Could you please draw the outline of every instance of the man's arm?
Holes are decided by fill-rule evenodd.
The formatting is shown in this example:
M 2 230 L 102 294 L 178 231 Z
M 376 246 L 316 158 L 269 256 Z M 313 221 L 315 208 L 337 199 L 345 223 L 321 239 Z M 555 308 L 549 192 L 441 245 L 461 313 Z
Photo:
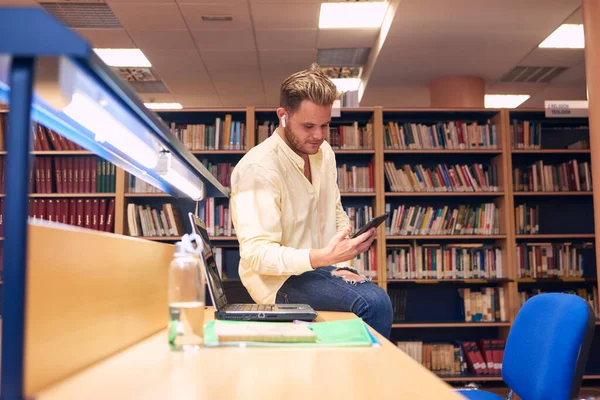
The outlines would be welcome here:
M 232 176 L 232 189 L 230 203 L 230 210 L 240 246 L 241 258 L 257 273 L 267 275 L 282 275 L 299 274 L 312 270 L 310 255 L 312 249 L 297 249 L 281 245 L 282 232 L 281 221 L 281 188 L 280 179 L 277 174 L 259 165 L 244 166 L 244 171 L 236 170 Z

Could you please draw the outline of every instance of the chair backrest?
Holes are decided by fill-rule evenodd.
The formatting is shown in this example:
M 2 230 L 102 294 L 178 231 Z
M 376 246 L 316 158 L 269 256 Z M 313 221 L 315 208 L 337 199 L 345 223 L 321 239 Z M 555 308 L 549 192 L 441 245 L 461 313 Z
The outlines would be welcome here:
M 595 323 L 593 311 L 585 300 L 576 295 L 561 293 L 538 294 L 528 300 L 519 311 L 511 328 L 506 344 L 502 368 L 503 379 L 512 390 L 523 400 L 534 400 L 571 399 L 577 397 L 594 333 Z

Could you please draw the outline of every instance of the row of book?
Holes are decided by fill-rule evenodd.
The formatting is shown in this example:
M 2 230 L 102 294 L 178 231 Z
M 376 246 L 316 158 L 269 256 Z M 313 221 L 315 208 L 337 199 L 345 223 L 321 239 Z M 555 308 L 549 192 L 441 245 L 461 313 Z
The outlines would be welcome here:
M 374 149 L 373 136 L 373 126 L 371 123 L 367 123 L 364 127 L 359 127 L 356 121 L 351 125 L 341 125 L 329 128 L 328 134 L 326 139 L 332 148 L 345 150 L 354 149 Z
M 501 376 L 502 370 L 502 362 L 504 355 L 505 341 L 500 339 L 483 339 L 476 341 L 468 341 L 448 343 L 425 343 L 421 341 L 400 341 L 395 343 L 399 348 L 415 360 L 437 375 L 452 377 L 478 375 Z
M 355 269 L 361 275 L 369 278 L 373 280 L 377 278 L 377 254 L 376 247 L 377 246 L 373 245 L 365 252 L 357 255 L 357 257 L 350 261 L 350 266 Z
M 39 124 L 32 124 L 32 128 L 34 139 L 33 147 L 35 151 L 85 151 L 86 149 L 62 136 L 54 131 Z
M 409 280 L 422 279 L 444 280 L 467 279 L 492 279 L 504 277 L 502 250 L 496 246 L 475 244 L 452 244 L 442 245 L 438 244 L 408 245 L 395 245 L 387 248 L 387 279 Z
M 542 137 L 544 133 L 551 137 L 561 136 L 561 142 L 565 143 L 569 142 L 568 137 L 574 138 L 570 142 L 562 147 L 570 149 L 589 149 L 589 139 L 577 139 L 578 136 L 585 136 L 589 137 L 589 126 L 567 127 L 560 127 L 544 126 L 543 121 L 530 121 L 528 120 L 520 121 L 514 118 L 511 122 L 511 145 L 513 149 L 541 149 L 545 147 L 542 144 Z
M 246 127 L 244 122 L 236 121 L 232 121 L 232 114 L 226 114 L 224 118 L 216 117 L 214 125 L 200 124 L 179 124 L 172 122 L 170 125 L 170 130 L 184 145 L 189 150 L 244 150 L 246 146 Z
M 391 220 L 386 228 L 386 234 L 407 236 L 412 235 L 488 235 L 499 234 L 499 211 L 494 203 L 483 203 L 479 206 L 461 205 L 457 207 L 445 206 L 441 207 L 400 205 L 393 211 Z M 390 213 L 392 205 L 386 203 L 386 212 Z
M 598 297 L 598 288 L 599 287 L 595 286 L 591 288 L 578 288 L 574 290 L 564 290 L 560 292 L 565 293 L 577 295 L 584 299 L 589 304 L 593 311 L 597 320 L 600 316 L 599 312 Z M 531 290 L 519 291 L 518 296 L 519 294 L 520 307 L 528 300 L 534 296 L 539 294 L 548 293 L 545 291 L 537 288 Z
M 373 218 L 373 207 L 366 205 L 362 207 L 355 207 L 345 206 L 344 209 L 349 219 L 353 230 L 356 231 L 363 227 L 367 223 Z
M 97 198 L 76 198 L 65 198 L 29 199 L 29 210 L 28 214 L 30 218 L 71 225 L 101 231 L 114 233 L 115 199 Z
M 388 184 L 393 192 L 490 192 L 499 190 L 497 168 L 495 164 L 484 165 L 479 163 L 470 165 L 455 165 L 439 164 L 433 168 L 426 168 L 421 164 L 413 165 L 405 164 L 398 170 L 393 162 L 384 162 L 384 169 Z
M 30 193 L 52 193 L 65 194 L 78 193 L 114 193 L 116 189 L 116 165 L 97 157 L 93 156 L 55 157 L 37 156 L 34 160 L 34 164 L 30 174 Z M 0 174 L 2 174 L 3 167 L 0 159 Z
M 499 322 L 508 320 L 508 315 L 506 311 L 506 299 L 504 287 L 485 287 L 477 289 L 463 288 L 458 289 L 464 304 L 464 308 L 465 322 Z
M 182 221 L 180 212 L 178 208 L 169 203 L 162 204 L 161 208 L 155 208 L 148 205 L 141 205 L 130 203 L 127 206 L 127 211 L 128 231 L 130 236 L 141 237 L 139 236 L 148 237 L 182 236 L 185 232 Z
M 257 131 L 258 135 L 257 140 L 257 144 L 261 143 L 273 134 L 277 128 L 278 124 L 277 122 L 269 121 L 263 121 L 263 123 L 261 124 L 257 124 Z
M 490 122 L 481 124 L 477 122 L 456 121 L 442 122 L 430 125 L 410 122 L 400 123 L 390 121 L 384 127 L 384 145 L 386 149 L 416 150 L 451 149 L 498 149 L 498 139 L 495 125 Z
M 592 175 L 589 162 L 579 162 L 575 159 L 557 165 L 544 165 L 543 160 L 539 160 L 533 164 L 525 168 L 514 168 L 513 173 L 514 191 L 562 191 L 592 191 Z
M 236 232 L 232 222 L 229 204 L 215 204 L 215 198 L 211 197 L 207 197 L 205 203 L 204 210 L 200 210 L 202 218 L 205 222 L 207 231 L 210 236 L 235 236 Z
M 539 215 L 539 205 L 529 206 L 525 203 L 520 205 L 515 206 L 515 234 L 538 234 L 540 230 L 539 225 L 540 220 Z
M 504 322 L 508 320 L 506 300 L 506 293 L 504 287 L 483 287 L 478 289 L 464 288 L 456 289 L 457 294 L 460 298 L 460 311 L 464 318 L 464 322 Z M 408 290 L 403 288 L 388 287 L 388 294 L 392 303 L 393 313 L 393 321 L 396 323 L 402 323 L 406 322 L 407 309 L 408 305 Z M 447 308 L 454 307 L 450 303 L 443 306 Z M 411 308 L 419 306 L 411 303 Z
M 365 166 L 361 166 L 342 164 L 337 166 L 337 179 L 338 187 L 340 192 L 374 192 L 374 178 L 373 165 L 369 163 Z
M 231 175 L 235 166 L 235 164 L 224 162 L 220 163 L 216 163 L 209 160 L 205 158 L 200 159 L 200 161 L 207 169 L 212 175 L 216 177 L 219 182 L 225 187 L 229 188 L 231 185 Z
M 518 243 L 516 248 L 517 276 L 520 278 L 544 278 L 567 277 L 583 277 L 585 253 L 587 249 L 593 249 L 593 244 L 588 242 L 578 243 L 564 242 L 566 243 Z
M 128 174 L 128 178 L 127 179 L 128 183 L 127 188 L 127 193 L 153 194 L 158 194 L 165 193 L 161 189 L 157 188 L 151 184 L 136 176 L 132 174 Z

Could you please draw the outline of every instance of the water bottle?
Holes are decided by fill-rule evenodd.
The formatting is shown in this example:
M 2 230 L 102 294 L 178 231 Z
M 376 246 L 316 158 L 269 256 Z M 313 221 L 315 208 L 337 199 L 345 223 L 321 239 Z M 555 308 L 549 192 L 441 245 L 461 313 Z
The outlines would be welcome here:
M 203 346 L 203 339 L 205 304 L 205 288 L 203 271 L 199 256 L 191 246 L 186 234 L 183 242 L 177 242 L 174 257 L 169 267 L 168 294 L 169 310 L 168 339 L 171 350 L 178 351 L 196 350 Z

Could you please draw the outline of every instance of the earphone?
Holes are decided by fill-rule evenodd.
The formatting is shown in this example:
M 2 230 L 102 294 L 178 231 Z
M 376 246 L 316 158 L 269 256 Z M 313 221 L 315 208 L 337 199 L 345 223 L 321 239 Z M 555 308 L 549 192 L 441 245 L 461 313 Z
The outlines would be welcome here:
M 284 127 L 285 129 L 286 125 L 286 117 L 284 114 L 281 118 L 281 123 L 283 128 Z

